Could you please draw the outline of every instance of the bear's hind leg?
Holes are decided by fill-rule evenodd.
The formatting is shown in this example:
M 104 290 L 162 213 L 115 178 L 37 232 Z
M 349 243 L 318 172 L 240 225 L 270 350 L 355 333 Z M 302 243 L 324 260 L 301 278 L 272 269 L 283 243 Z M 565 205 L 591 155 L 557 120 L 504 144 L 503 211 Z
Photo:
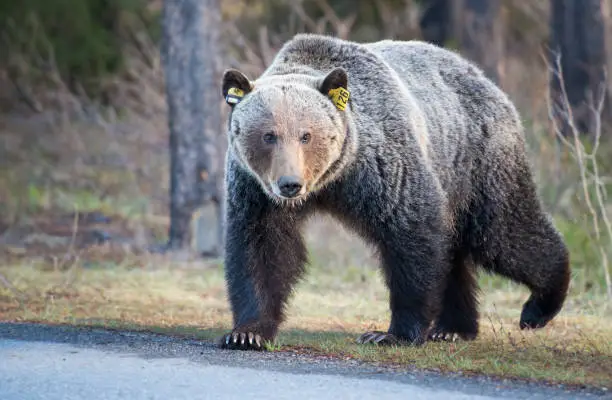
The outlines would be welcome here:
M 429 339 L 433 341 L 453 341 L 459 338 L 466 340 L 471 340 L 475 339 L 478 333 L 477 288 L 476 276 L 475 278 L 473 265 L 463 252 L 456 251 L 452 260 L 453 268 L 448 278 L 447 285 L 444 294 L 444 298 L 441 312 L 437 319 L 435 324 L 429 335 Z
M 473 238 L 473 253 L 476 262 L 488 270 L 509 278 L 516 282 L 526 285 L 531 291 L 531 296 L 523 306 L 520 322 L 520 329 L 531 329 L 545 327 L 561 310 L 567 294 L 570 278 L 569 254 L 561 235 L 557 231 L 548 217 L 542 210 L 533 184 L 528 174 L 514 174 L 513 191 L 490 193 L 480 208 L 480 214 L 476 216 L 472 230 Z
M 531 236 L 530 244 L 525 246 L 525 256 L 523 260 L 527 275 L 521 278 L 533 292 L 523 307 L 520 320 L 520 329 L 535 329 L 544 327 L 554 318 L 561 309 L 566 298 L 570 280 L 569 256 L 565 245 L 559 235 L 548 220 L 542 220 L 541 225 L 541 230 L 539 234 Z M 512 269 L 513 264 L 502 261 L 498 262 L 497 268 L 502 272 L 505 270 L 511 274 L 516 272 Z
M 493 259 L 482 264 L 486 269 L 491 270 L 527 286 L 532 292 L 530 297 L 523 307 L 520 320 L 520 329 L 532 329 L 545 327 L 561 309 L 567 294 L 570 279 L 569 258 L 565 245 L 552 226 L 545 220 L 541 220 L 539 229 L 522 229 L 515 226 L 516 231 L 510 236 L 510 240 L 516 243 L 511 246 L 504 246 L 502 251 Z

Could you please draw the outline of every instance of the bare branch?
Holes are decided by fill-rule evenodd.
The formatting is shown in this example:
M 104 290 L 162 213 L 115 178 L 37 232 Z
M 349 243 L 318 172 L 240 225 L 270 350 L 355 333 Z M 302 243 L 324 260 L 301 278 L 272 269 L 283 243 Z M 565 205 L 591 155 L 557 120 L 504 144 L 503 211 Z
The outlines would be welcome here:
M 354 13 L 344 19 L 340 18 L 326 0 L 315 0 L 315 2 L 319 7 L 323 11 L 326 18 L 334 28 L 336 32 L 337 36 L 343 39 L 347 39 L 349 35 L 353 25 L 356 20 L 356 14 Z
M 261 26 L 259 30 L 259 44 L 261 55 L 262 60 L 266 66 L 270 65 L 275 55 L 275 53 L 271 46 L 267 27 Z
M 302 0 L 292 0 L 292 6 L 293 10 L 301 20 L 302 22 L 306 24 L 311 31 L 318 33 L 323 33 L 325 24 L 324 21 L 322 29 L 320 25 L 307 14 L 304 9 L 302 4 Z
M 589 98 L 589 110 L 593 115 L 593 132 L 590 132 L 594 139 L 593 149 L 590 153 L 586 151 L 581 141 L 580 134 L 575 124 L 571 105 L 566 91 L 566 87 L 561 66 L 561 54 L 556 54 L 555 59 L 555 66 L 549 66 L 549 70 L 558 81 L 559 87 L 560 104 L 553 108 L 550 91 L 547 97 L 550 121 L 559 140 L 575 155 L 580 171 L 581 185 L 586 205 L 594 225 L 595 241 L 598 247 L 606 286 L 607 295 L 612 299 L 612 279 L 609 266 L 608 249 L 612 249 L 612 225 L 606 209 L 605 198 L 606 194 L 604 181 L 600 176 L 596 155 L 599 148 L 602 131 L 601 116 L 604 108 L 606 84 L 605 79 L 597 91 L 597 99 L 593 99 L 592 92 Z M 558 125 L 560 116 L 567 125 L 572 136 L 573 143 L 565 137 L 564 132 Z M 592 182 L 595 193 L 596 203 L 593 203 L 589 189 L 589 182 Z M 604 228 L 607 235 L 608 241 L 604 243 L 602 232 Z M 588 170 L 588 160 L 592 165 L 592 171 Z M 600 227 L 600 214 L 604 226 Z

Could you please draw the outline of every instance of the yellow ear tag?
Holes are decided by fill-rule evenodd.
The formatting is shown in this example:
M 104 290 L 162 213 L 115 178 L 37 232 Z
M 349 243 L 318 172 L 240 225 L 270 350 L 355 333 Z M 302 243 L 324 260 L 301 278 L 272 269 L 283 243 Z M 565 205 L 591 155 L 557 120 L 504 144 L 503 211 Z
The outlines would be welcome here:
M 242 97 L 244 97 L 244 91 L 240 89 L 232 87 L 228 91 L 228 93 L 226 97 L 226 102 L 229 104 L 236 104 L 241 101 Z
M 342 87 L 339 87 L 334 89 L 329 90 L 328 94 L 338 109 L 342 111 L 346 109 L 350 95 L 349 91 Z

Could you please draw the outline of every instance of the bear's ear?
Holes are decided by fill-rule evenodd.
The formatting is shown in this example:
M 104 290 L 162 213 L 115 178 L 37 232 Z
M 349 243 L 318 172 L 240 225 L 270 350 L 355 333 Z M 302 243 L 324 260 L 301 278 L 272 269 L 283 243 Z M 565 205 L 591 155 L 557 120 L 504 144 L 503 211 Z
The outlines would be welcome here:
M 252 91 L 253 86 L 249 79 L 240 71 L 233 69 L 229 69 L 224 72 L 222 82 L 222 94 L 226 102 L 232 107 L 239 102 L 240 102 L 245 95 Z
M 319 91 L 330 98 L 339 110 L 343 111 L 346 107 L 348 103 L 350 95 L 348 89 L 348 76 L 346 70 L 340 67 L 337 67 L 327 74 L 322 80 L 319 86 Z

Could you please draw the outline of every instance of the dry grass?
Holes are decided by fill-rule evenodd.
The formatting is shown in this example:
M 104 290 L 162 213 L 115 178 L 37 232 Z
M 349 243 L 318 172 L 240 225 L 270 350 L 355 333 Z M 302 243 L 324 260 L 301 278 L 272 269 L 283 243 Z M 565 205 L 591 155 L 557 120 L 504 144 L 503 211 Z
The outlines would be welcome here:
M 385 329 L 388 322 L 387 292 L 366 251 L 333 253 L 334 247 L 318 247 L 313 243 L 313 264 L 309 273 L 297 289 L 289 310 L 289 317 L 273 349 L 318 355 L 322 354 L 425 369 L 473 374 L 485 374 L 507 378 L 535 379 L 570 384 L 612 387 L 612 320 L 604 298 L 586 300 L 579 296 L 572 296 L 563 312 L 546 328 L 536 332 L 522 332 L 517 327 L 521 304 L 528 294 L 524 289 L 487 277 L 482 278 L 481 335 L 475 342 L 431 343 L 421 348 L 380 348 L 356 345 L 354 341 L 359 334 L 368 329 Z M 217 263 L 182 263 L 158 257 L 132 255 L 115 264 L 78 261 L 64 269 L 54 268 L 40 259 L 16 258 L 0 267 L 0 272 L 14 287 L 0 287 L 0 321 L 30 321 L 153 331 L 212 340 L 232 325 L 226 296 L 222 266 Z M 317 235 L 324 226 L 314 226 L 310 231 L 311 238 Z M 354 240 L 338 230 L 337 241 Z

